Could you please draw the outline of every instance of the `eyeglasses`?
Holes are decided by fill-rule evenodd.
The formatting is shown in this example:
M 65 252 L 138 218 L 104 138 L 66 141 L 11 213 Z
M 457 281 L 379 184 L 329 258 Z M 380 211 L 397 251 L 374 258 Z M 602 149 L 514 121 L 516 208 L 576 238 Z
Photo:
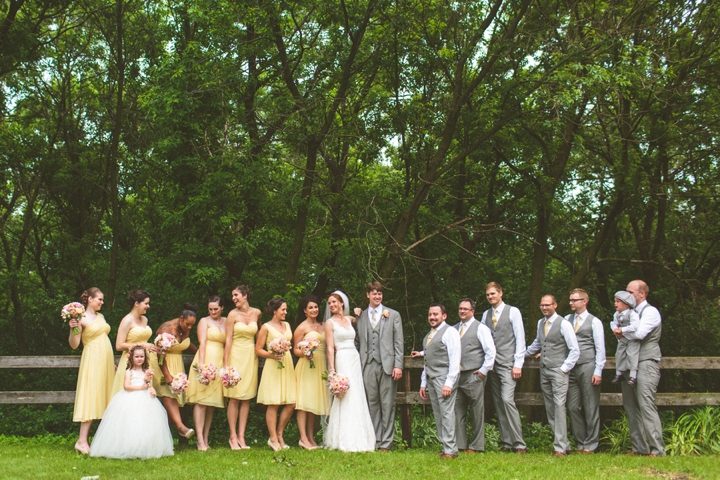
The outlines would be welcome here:
M 579 298 L 573 299 L 572 298 L 568 300 L 570 301 L 568 302 L 572 303 L 581 301 L 586 300 L 581 298 L 577 299 Z
M 457 309 L 460 311 L 473 311 L 473 309 L 471 308 L 467 308 L 461 307 Z
M 552 307 L 555 305 L 553 304 L 541 304 L 538 306 L 543 307 Z

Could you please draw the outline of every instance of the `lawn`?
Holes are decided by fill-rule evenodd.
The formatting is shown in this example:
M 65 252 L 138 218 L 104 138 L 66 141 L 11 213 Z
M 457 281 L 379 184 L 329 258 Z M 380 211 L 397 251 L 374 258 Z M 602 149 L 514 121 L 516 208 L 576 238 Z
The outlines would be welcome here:
M 205 480 L 231 478 L 294 479 L 395 478 L 399 479 L 426 478 L 454 480 L 459 478 L 528 479 L 606 478 L 611 479 L 703 479 L 720 478 L 720 460 L 717 456 L 649 458 L 602 454 L 592 456 L 576 455 L 560 458 L 538 453 L 523 456 L 505 453 L 465 454 L 454 460 L 440 460 L 433 449 L 415 449 L 385 453 L 348 454 L 321 450 L 309 452 L 296 447 L 284 452 L 275 453 L 265 446 L 256 446 L 249 450 L 233 452 L 224 445 L 214 445 L 208 452 L 199 452 L 191 447 L 177 447 L 175 456 L 156 460 L 106 460 L 79 456 L 72 449 L 72 443 L 56 439 L 0 439 L 0 477 L 5 478 L 26 478 L 79 479 L 86 477 L 104 479 L 200 479 Z

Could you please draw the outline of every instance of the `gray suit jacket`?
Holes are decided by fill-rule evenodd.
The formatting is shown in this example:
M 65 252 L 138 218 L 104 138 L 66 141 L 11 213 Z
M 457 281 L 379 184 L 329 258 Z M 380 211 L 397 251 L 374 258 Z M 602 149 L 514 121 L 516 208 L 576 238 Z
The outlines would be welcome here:
M 390 313 L 388 318 L 381 317 L 377 327 L 380 329 L 380 354 L 383 370 L 387 375 L 391 375 L 393 368 L 403 369 L 404 353 L 404 345 L 402 325 L 402 321 L 399 312 L 383 306 L 383 311 L 387 310 Z M 358 318 L 356 324 L 356 332 L 355 343 L 360 355 L 361 365 L 364 366 L 368 360 L 368 347 L 372 330 L 368 310 L 369 309 L 365 309 Z

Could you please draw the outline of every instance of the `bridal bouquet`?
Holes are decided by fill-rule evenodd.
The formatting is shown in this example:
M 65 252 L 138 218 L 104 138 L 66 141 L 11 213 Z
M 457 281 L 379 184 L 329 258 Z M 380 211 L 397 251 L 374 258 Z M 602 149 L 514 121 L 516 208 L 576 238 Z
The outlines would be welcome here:
M 310 361 L 310 368 L 315 368 L 315 364 L 314 362 L 313 355 L 320 345 L 319 339 L 311 338 L 307 338 L 298 343 L 298 347 L 302 352 L 305 357 Z
M 164 361 L 164 357 L 167 350 L 178 343 L 175 336 L 169 333 L 161 333 L 155 338 L 154 343 L 161 350 L 158 354 L 158 364 L 163 365 Z
M 272 353 L 278 355 L 282 355 L 286 352 L 290 350 L 291 345 L 289 341 L 283 338 L 276 338 L 269 343 L 268 350 Z M 282 361 L 278 361 L 278 369 L 285 368 Z
M 71 320 L 80 320 L 85 311 L 84 307 L 81 303 L 77 302 L 73 302 L 64 306 L 61 311 L 61 317 L 65 323 Z M 80 331 L 79 327 L 73 327 L 72 330 L 73 335 L 78 335 Z
M 330 392 L 333 396 L 339 399 L 343 397 L 347 392 L 350 386 L 348 378 L 344 376 L 334 372 L 327 374 L 323 374 L 323 376 L 327 381 L 327 385 Z
M 201 366 L 194 364 L 193 367 L 198 373 L 196 377 L 200 384 L 207 386 L 216 379 L 218 371 L 214 364 L 210 363 L 211 364 L 205 364 Z
M 176 394 L 182 394 L 186 389 L 188 385 L 188 381 L 187 376 L 184 372 L 178 372 L 173 378 L 173 380 L 170 386 L 171 390 Z
M 226 388 L 230 388 L 234 387 L 238 384 L 241 379 L 241 377 L 237 370 L 232 365 L 227 367 L 223 367 L 219 371 L 223 387 Z

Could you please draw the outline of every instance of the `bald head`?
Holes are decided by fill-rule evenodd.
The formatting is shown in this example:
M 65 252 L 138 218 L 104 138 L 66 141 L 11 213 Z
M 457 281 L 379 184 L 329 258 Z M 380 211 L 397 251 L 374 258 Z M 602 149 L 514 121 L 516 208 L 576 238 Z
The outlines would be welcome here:
M 647 296 L 649 292 L 649 288 L 647 284 L 642 280 L 632 280 L 628 285 L 626 289 L 628 293 L 632 294 L 636 301 L 636 305 L 638 305 L 645 301 Z

